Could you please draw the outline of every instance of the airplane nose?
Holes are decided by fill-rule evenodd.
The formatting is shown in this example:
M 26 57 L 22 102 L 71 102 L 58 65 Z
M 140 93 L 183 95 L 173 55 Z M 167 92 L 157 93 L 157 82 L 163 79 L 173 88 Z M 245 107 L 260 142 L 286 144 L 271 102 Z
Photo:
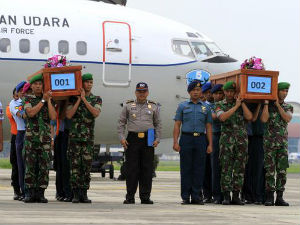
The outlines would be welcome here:
M 216 63 L 230 63 L 239 61 L 235 59 L 228 56 L 216 56 L 208 59 L 206 59 L 201 62 Z

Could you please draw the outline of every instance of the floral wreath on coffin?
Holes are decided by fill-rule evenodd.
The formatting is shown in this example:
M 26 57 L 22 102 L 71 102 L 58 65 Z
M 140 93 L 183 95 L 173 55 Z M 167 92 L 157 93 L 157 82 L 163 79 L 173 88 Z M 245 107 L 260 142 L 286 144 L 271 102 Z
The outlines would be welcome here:
M 264 63 L 263 63 L 261 58 L 257 58 L 254 56 L 249 59 L 246 59 L 241 65 L 241 69 L 248 69 L 261 70 L 265 70 L 265 68 Z
M 69 64 L 66 58 L 66 56 L 60 55 L 54 55 L 53 57 L 49 58 L 48 59 L 45 65 L 44 64 L 44 68 L 54 68 L 68 66 Z

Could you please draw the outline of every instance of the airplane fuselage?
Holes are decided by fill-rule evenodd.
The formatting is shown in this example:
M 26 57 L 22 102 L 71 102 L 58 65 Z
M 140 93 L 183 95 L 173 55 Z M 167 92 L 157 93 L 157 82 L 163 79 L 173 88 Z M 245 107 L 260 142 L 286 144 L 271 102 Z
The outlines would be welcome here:
M 12 1 L 4 0 L 0 10 L 0 69 L 1 73 L 0 96 L 3 106 L 7 105 L 12 98 L 12 91 L 16 84 L 23 80 L 26 80 L 27 76 L 42 68 L 47 59 L 56 54 L 63 54 L 70 60 L 70 64 L 83 66 L 83 73 L 88 72 L 94 74 L 94 86 L 92 92 L 96 95 L 100 95 L 103 100 L 103 107 L 100 117 L 96 119 L 95 138 L 96 143 L 111 144 L 118 142 L 116 127 L 121 109 L 121 104 L 127 100 L 134 98 L 135 84 L 141 81 L 148 83 L 150 92 L 149 99 L 156 101 L 161 105 L 162 133 L 163 138 L 171 137 L 173 124 L 173 117 L 178 103 L 188 98 L 186 90 L 187 84 L 187 74 L 192 70 L 206 71 L 213 75 L 219 73 L 237 69 L 237 62 L 224 54 L 215 50 L 216 46 L 214 42 L 203 34 L 192 28 L 162 17 L 120 6 L 116 6 L 103 3 L 80 1 L 58 1 L 59 7 L 48 5 L 45 10 L 45 2 L 16 0 Z M 8 122 L 4 122 L 5 138 L 8 139 L 9 135 Z M 225 62 L 216 62 L 211 59 L 224 58 Z

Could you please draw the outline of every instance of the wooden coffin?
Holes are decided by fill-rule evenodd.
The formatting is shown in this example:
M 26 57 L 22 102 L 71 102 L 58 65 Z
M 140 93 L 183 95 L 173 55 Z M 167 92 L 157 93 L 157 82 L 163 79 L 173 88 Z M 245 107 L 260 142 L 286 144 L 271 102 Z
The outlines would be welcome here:
M 56 100 L 60 100 L 65 99 L 70 96 L 73 96 L 80 95 L 80 89 L 82 86 L 81 74 L 82 66 L 65 66 L 67 67 L 47 68 L 42 69 L 31 75 L 26 79 L 30 80 L 34 75 L 41 73 L 43 74 L 44 86 L 44 92 L 51 90 L 53 99 Z
M 277 100 L 277 89 L 279 72 L 277 71 L 259 70 L 241 69 L 229 72 L 211 76 L 210 79 L 212 85 L 217 84 L 224 84 L 228 81 L 232 81 L 236 82 L 237 86 L 237 90 L 242 98 L 250 101 L 255 100 L 255 101 L 264 99 L 269 100 Z

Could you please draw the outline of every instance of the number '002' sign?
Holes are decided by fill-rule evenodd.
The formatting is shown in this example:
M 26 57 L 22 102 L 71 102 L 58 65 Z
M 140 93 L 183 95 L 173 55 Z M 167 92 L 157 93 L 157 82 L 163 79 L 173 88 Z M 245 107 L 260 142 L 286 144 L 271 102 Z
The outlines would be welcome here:
M 263 93 L 270 94 L 271 92 L 271 81 L 272 83 L 271 77 L 264 77 L 248 76 L 247 91 L 247 92 L 256 93 Z
M 74 90 L 75 88 L 75 74 L 73 73 L 68 73 L 66 74 L 51 74 L 51 90 L 55 91 L 58 90 Z

